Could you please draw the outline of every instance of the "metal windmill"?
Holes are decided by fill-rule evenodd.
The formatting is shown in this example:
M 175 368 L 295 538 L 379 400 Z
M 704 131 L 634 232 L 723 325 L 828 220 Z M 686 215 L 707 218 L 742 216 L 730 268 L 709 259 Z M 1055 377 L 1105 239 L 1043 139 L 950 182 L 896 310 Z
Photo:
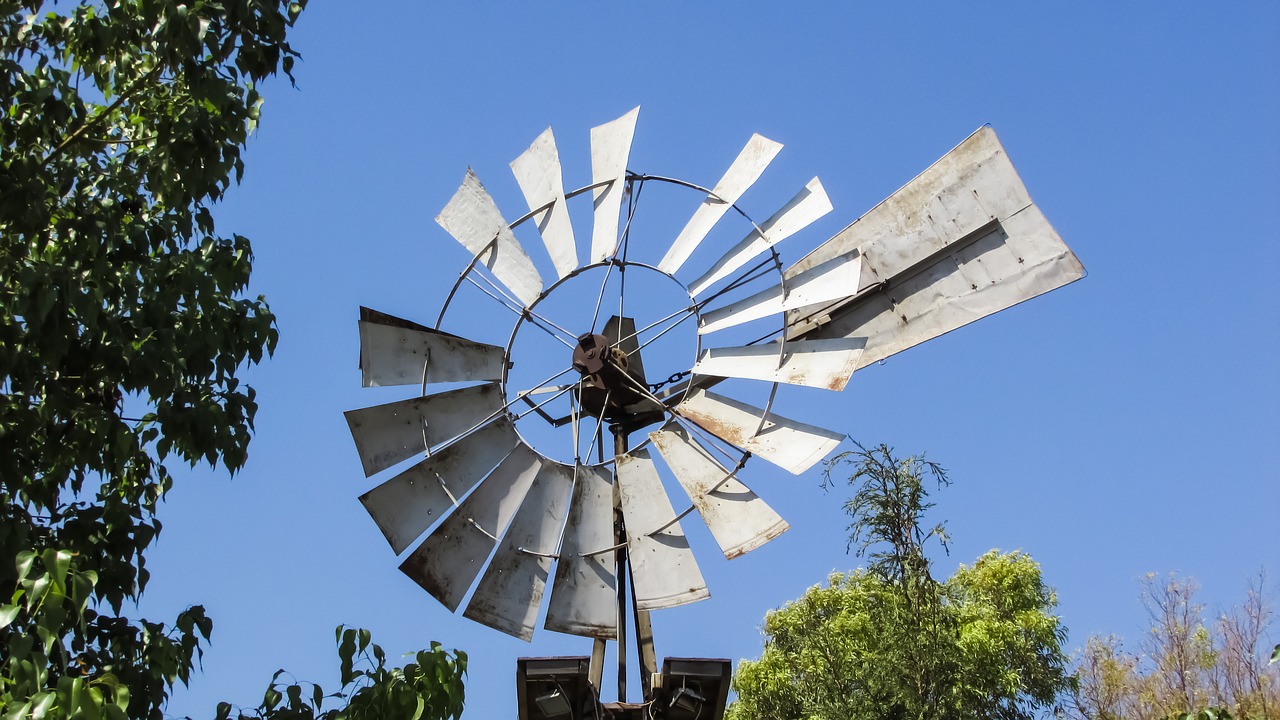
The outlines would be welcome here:
M 518 666 L 521 718 L 576 717 L 597 707 L 605 640 L 618 642 L 620 715 L 628 709 L 625 681 L 627 617 L 633 620 L 646 712 L 671 718 L 719 717 L 728 687 L 728 663 L 669 658 L 658 674 L 648 612 L 710 597 L 680 522 L 696 509 L 727 558 L 739 556 L 778 536 L 789 526 L 738 477 L 752 454 L 798 475 L 829 454 L 844 435 L 779 415 L 773 408 L 779 383 L 841 391 L 853 372 L 873 362 L 1082 277 L 1083 267 L 1033 204 L 992 129 L 982 127 L 914 180 L 794 264 L 784 266 L 774 246 L 832 210 L 816 177 L 770 217 L 757 222 L 737 204 L 782 147 L 755 134 L 714 187 L 627 171 L 638 108 L 590 132 L 591 184 L 565 192 L 556 142 L 549 127 L 511 166 L 530 211 L 510 224 L 472 171 L 435 220 L 472 254 L 431 327 L 364 308 L 359 321 L 363 385 L 414 385 L 414 397 L 345 413 L 367 477 L 418 458 L 360 498 L 398 556 L 406 551 L 400 569 L 453 612 L 469 597 L 464 616 L 525 640 L 531 639 L 549 581 L 545 628 L 596 639 L 590 658 L 523 659 Z M 671 243 L 641 230 L 640 192 L 651 185 L 671 188 L 701 202 Z M 492 305 L 491 327 L 505 314 L 512 326 L 504 344 L 473 340 L 441 330 L 450 310 L 465 302 L 463 290 Z M 591 250 L 581 262 L 569 200 L 591 198 Z M 556 277 L 547 284 L 516 233 L 539 234 Z M 663 484 L 667 473 L 688 494 L 688 509 L 678 513 Z M 726 214 L 739 226 L 724 252 L 702 241 L 721 236 Z M 693 345 L 684 351 L 657 349 L 676 340 Z M 755 394 L 756 403 L 730 397 L 735 389 Z M 606 425 L 613 437 L 614 453 L 604 453 Z

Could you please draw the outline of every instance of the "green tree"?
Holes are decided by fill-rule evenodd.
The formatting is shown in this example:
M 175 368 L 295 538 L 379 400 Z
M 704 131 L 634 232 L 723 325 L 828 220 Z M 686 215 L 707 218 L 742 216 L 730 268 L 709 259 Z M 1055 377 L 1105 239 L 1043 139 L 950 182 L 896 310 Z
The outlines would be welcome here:
M 257 407 L 253 389 L 241 383 L 239 372 L 271 352 L 277 340 L 274 318 L 263 298 L 245 297 L 253 260 L 248 239 L 216 232 L 210 208 L 243 173 L 242 149 L 260 114 L 259 83 L 279 72 L 290 74 L 298 56 L 285 39 L 306 0 L 98 0 L 77 4 L 0 0 L 0 403 L 0 716 L 8 718 L 158 718 L 173 683 L 188 681 L 213 624 L 198 605 L 165 624 L 126 616 L 148 583 L 145 553 L 161 529 L 156 506 L 174 481 L 169 464 L 209 463 L 233 473 L 244 465 Z M 433 664 L 443 680 L 461 677 L 459 666 Z
M 814 720 L 860 718 L 906 719 L 1029 718 L 1053 704 L 1070 683 L 1061 646 L 1066 631 L 1052 611 L 1056 604 L 1054 592 L 1043 584 L 1039 566 L 1025 553 L 988 552 L 944 582 L 934 581 L 925 549 L 930 539 L 946 544 L 944 526 L 923 530 L 922 517 L 929 507 L 926 475 L 941 486 L 949 481 L 942 467 L 918 457 L 897 460 L 886 445 L 868 449 L 861 446 L 828 462 L 827 479 L 844 463 L 855 466 L 849 481 L 856 491 L 845 507 L 851 518 L 851 547 L 871 560 L 869 568 L 832 575 L 825 586 L 814 586 L 800 598 L 765 616 L 765 648 L 760 660 L 741 662 L 733 681 L 738 697 L 726 715 L 735 720 L 803 718 Z

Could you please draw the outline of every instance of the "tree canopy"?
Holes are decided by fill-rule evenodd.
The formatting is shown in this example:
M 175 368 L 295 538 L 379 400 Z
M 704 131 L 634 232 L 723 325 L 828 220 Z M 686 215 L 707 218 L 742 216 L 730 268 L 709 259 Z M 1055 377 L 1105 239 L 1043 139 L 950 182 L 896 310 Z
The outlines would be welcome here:
M 1039 565 L 1026 553 L 989 551 L 970 565 L 963 565 L 944 583 L 933 579 L 925 549 L 928 540 L 945 541 L 945 527 L 921 528 L 922 516 L 929 508 L 926 475 L 939 484 L 948 482 L 944 469 L 917 456 L 898 461 L 887 446 L 859 449 L 839 456 L 828 463 L 828 475 L 846 463 L 855 466 L 849 481 L 856 491 L 845 507 L 851 516 L 851 545 L 873 561 L 868 568 L 831 575 L 826 585 L 813 586 L 800 598 L 768 614 L 764 621 L 765 649 L 759 660 L 742 662 L 733 680 L 738 697 L 726 716 L 735 720 L 802 718 L 814 720 L 860 718 L 906 719 L 995 718 L 1020 720 L 1052 705 L 1070 683 L 1062 648 L 1066 630 L 1053 613 L 1057 597 L 1043 582 Z
M 245 171 L 241 151 L 260 116 L 259 83 L 280 72 L 290 77 L 298 55 L 285 39 L 306 0 L 101 0 L 76 4 L 0 0 L 0 395 L 0 639 L 0 713 L 5 718 L 159 718 L 172 684 L 188 681 L 214 625 L 199 605 L 164 623 L 133 619 L 124 614 L 149 582 L 144 555 L 161 529 L 156 506 L 175 480 L 169 464 L 208 463 L 234 473 L 245 464 L 256 408 L 254 390 L 241 382 L 240 371 L 271 353 L 277 341 L 274 317 L 263 298 L 245 296 L 254 258 L 248 238 L 216 231 L 211 208 Z M 466 664 L 429 652 L 430 668 L 442 680 L 459 679 Z

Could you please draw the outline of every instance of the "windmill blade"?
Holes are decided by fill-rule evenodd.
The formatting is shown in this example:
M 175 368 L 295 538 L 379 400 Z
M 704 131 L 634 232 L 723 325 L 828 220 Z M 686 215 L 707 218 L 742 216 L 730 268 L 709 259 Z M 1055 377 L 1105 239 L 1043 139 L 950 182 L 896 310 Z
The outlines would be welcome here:
M 768 165 L 781 149 L 782 145 L 755 133 L 726 172 L 683 229 L 658 266 L 663 272 L 674 274 L 683 264 L 722 216 L 760 176 Z
M 576 244 L 564 194 L 561 165 L 552 130 L 549 126 L 510 166 L 531 210 L 536 211 L 533 218 L 559 277 L 563 278 L 578 267 Z M 537 211 L 547 205 L 546 209 Z
M 600 552 L 614 546 L 613 479 L 605 468 L 579 466 L 544 627 L 548 630 L 582 636 L 613 639 L 617 634 L 616 582 L 614 551 Z
M 482 422 L 497 416 L 502 407 L 502 395 L 497 383 L 480 385 L 344 412 L 357 448 L 366 477 L 385 469 L 454 437 Z
M 639 111 L 638 106 L 618 119 L 591 129 L 590 134 L 592 173 L 592 183 L 597 185 L 605 181 L 609 183 L 592 190 L 594 211 L 591 257 L 592 264 L 602 262 L 616 252 L 619 236 L 618 224 L 625 187 L 626 168 Z
M 726 306 L 707 312 L 701 316 L 698 333 L 704 334 L 796 308 L 846 297 L 857 290 L 861 268 L 861 260 L 855 252 L 838 256 L 788 279 L 785 293 L 780 285 L 765 290 Z
M 574 468 L 556 463 L 545 463 L 540 470 L 464 612 L 465 617 L 526 641 L 531 640 L 546 581 L 562 528 L 574 479 Z
M 456 499 L 462 497 L 506 457 L 520 441 L 509 419 L 501 418 L 472 435 L 413 466 L 359 497 L 397 556 L 452 508 Z
M 787 273 L 802 273 L 835 255 L 858 252 L 866 267 L 857 295 L 845 300 L 796 309 L 787 315 L 793 338 L 867 337 L 867 348 L 859 362 L 861 367 L 1083 277 L 1085 269 L 1035 206 L 993 130 L 984 126 L 916 178 L 789 269 Z
M 693 374 L 752 379 L 822 388 L 838 391 L 843 390 L 849 378 L 856 368 L 866 342 L 864 338 L 834 338 L 819 340 L 788 341 L 782 356 L 777 343 L 765 343 L 757 345 L 704 349 L 692 369 Z
M 681 427 L 676 422 L 669 422 L 659 431 L 649 434 L 668 466 L 689 495 L 693 503 L 727 558 L 733 559 L 770 541 L 788 529 L 789 525 L 758 496 L 735 478 Z
M 502 216 L 496 205 L 472 170 L 468 170 L 463 182 L 447 205 L 434 220 L 478 259 L 478 263 L 488 268 L 526 307 L 532 304 L 542 292 L 543 284 L 538 271 Z
M 806 227 L 832 210 L 832 206 L 819 179 L 815 177 L 790 201 L 771 217 L 759 226 L 759 230 L 754 229 L 736 246 L 719 259 L 704 275 L 689 284 L 689 293 L 695 296 L 701 295 L 709 286 L 723 279 L 774 245 Z
M 399 565 L 401 570 L 451 611 L 455 611 L 494 548 L 511 518 L 523 501 L 531 485 L 546 461 L 523 443 L 516 447 L 472 493 Z
M 677 408 L 677 413 L 728 443 L 748 451 L 794 474 L 801 474 L 832 451 L 845 438 L 843 434 L 786 418 L 770 412 L 760 431 L 756 432 L 765 413 L 763 409 L 703 390 L 697 389 L 689 393 Z
M 505 366 L 505 352 L 502 347 L 474 342 L 458 336 L 436 330 L 399 318 L 362 307 L 359 325 L 360 349 L 360 365 L 364 387 L 387 386 L 426 383 L 481 380 L 490 381 L 500 380 Z
M 615 463 L 627 536 L 627 540 L 636 607 L 642 611 L 660 609 L 689 603 L 711 597 L 678 520 L 674 522 L 675 513 L 647 450 L 639 449 L 616 457 Z

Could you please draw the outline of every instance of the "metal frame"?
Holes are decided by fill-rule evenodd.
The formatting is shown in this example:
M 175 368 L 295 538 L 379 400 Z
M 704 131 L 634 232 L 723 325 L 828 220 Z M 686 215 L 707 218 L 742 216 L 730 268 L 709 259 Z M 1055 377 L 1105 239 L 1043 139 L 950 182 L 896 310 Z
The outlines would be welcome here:
M 785 300 L 788 294 L 788 281 L 776 247 L 768 246 L 769 256 L 719 281 L 720 288 L 699 300 L 680 279 L 652 264 L 627 259 L 631 221 L 636 209 L 636 202 L 645 182 L 652 181 L 688 188 L 720 200 L 713 191 L 693 183 L 664 176 L 635 174 L 627 171 L 624 197 L 630 198 L 627 220 L 613 255 L 601 261 L 580 266 L 546 287 L 531 304 L 523 305 L 482 273 L 475 273 L 480 258 L 491 249 L 497 237 L 473 256 L 448 292 L 433 329 L 439 330 L 462 284 L 468 281 L 518 315 L 504 349 L 505 360 L 499 385 L 504 402 L 501 410 L 511 416 L 518 436 L 524 444 L 549 461 L 565 464 L 540 452 L 520 432 L 514 421 L 535 411 L 554 426 L 573 424 L 575 464 L 591 467 L 609 466 L 615 458 L 605 458 L 602 446 L 599 461 L 591 462 L 589 445 L 585 457 L 577 452 L 582 413 L 571 411 L 570 419 L 563 424 L 539 408 L 573 387 L 573 382 L 536 406 L 524 392 L 513 398 L 508 390 L 513 346 L 526 321 L 559 338 L 546 324 L 572 337 L 568 331 L 536 313 L 537 306 L 566 282 L 596 268 L 606 268 L 592 322 L 593 333 L 610 276 L 616 265 L 620 276 L 619 317 L 625 312 L 625 272 L 629 266 L 655 272 L 675 283 L 689 300 L 688 306 L 634 332 L 627 340 L 671 321 L 670 325 L 636 347 L 636 352 L 689 319 L 701 326 L 702 310 L 719 297 L 763 277 L 770 265 Z M 617 641 L 619 702 L 626 701 L 626 623 L 627 585 L 633 582 L 628 567 L 626 534 L 619 506 L 615 504 L 616 520 L 614 546 L 582 554 L 615 553 L 618 610 Z M 725 449 L 729 445 L 681 415 L 679 409 L 683 394 L 666 394 L 666 401 L 637 384 L 637 388 L 658 402 L 666 413 L 713 449 L 728 458 L 731 469 L 715 488 L 736 477 L 753 453 L 735 448 L 737 455 Z M 652 700 L 656 692 L 650 682 L 657 670 L 650 613 L 637 608 L 633 590 L 631 603 L 637 639 L 637 654 L 645 700 Z M 629 447 L 629 435 L 634 430 L 616 422 L 610 428 L 615 440 L 614 456 L 644 448 L 652 441 L 647 437 L 635 448 Z M 596 639 L 590 661 L 590 682 L 597 688 L 601 687 L 605 639 Z M 785 312 L 779 315 L 780 328 L 768 336 L 780 335 L 776 365 L 780 369 L 786 360 L 788 337 Z M 755 434 L 761 433 L 768 421 L 780 382 L 773 381 Z M 507 226 L 512 230 L 555 205 L 555 200 L 532 210 Z M 729 206 L 750 224 L 755 233 L 767 237 L 758 224 L 734 202 Z M 611 181 L 586 185 L 564 194 L 566 200 L 606 185 Z M 517 418 L 508 408 L 521 398 L 533 407 Z M 700 332 L 695 335 L 694 364 L 704 350 Z M 696 509 L 692 505 L 654 533 L 661 531 Z M 474 273 L 499 294 L 490 293 L 471 277 Z M 592 445 L 601 437 L 603 418 L 599 419 Z M 427 368 L 424 362 L 422 392 L 426 392 Z M 684 375 L 693 375 L 691 365 Z M 559 546 L 554 557 L 559 559 Z

